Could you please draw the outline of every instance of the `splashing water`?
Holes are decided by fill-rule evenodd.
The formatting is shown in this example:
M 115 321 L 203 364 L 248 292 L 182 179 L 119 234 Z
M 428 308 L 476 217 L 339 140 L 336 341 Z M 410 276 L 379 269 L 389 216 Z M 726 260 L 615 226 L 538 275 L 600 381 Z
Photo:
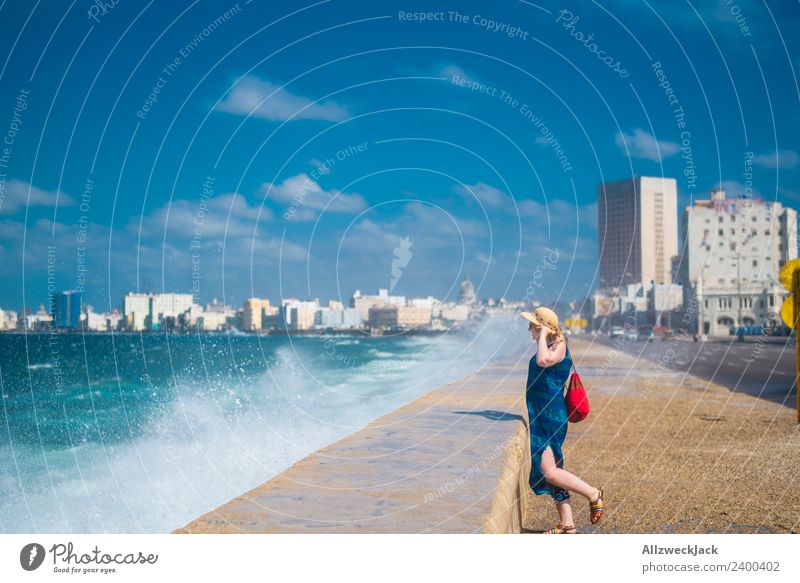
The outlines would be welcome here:
M 48 335 L 0 335 L 0 492 L 0 532 L 130 533 L 170 531 L 263 482 L 310 453 L 357 430 L 378 417 L 440 385 L 474 372 L 494 358 L 519 354 L 531 342 L 524 331 L 512 330 L 509 316 L 486 319 L 472 336 L 451 333 L 435 337 L 409 336 L 393 337 L 345 336 L 269 337 L 214 335 L 182 336 L 144 335 L 57 335 L 54 343 Z

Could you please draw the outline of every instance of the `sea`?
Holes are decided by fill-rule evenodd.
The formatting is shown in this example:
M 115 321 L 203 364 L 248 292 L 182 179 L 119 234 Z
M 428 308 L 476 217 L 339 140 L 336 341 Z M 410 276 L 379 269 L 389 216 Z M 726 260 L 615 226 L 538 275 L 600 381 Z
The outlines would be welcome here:
M 348 335 L 259 336 L 236 333 L 174 335 L 157 334 L 0 334 L 0 533 L 167 533 L 262 483 L 310 453 L 360 429 L 370 422 L 436 387 L 471 374 L 493 360 L 533 351 L 526 327 L 514 325 L 512 316 L 500 315 L 481 321 L 471 333 L 449 332 L 437 336 L 407 335 L 370 336 L 359 332 Z

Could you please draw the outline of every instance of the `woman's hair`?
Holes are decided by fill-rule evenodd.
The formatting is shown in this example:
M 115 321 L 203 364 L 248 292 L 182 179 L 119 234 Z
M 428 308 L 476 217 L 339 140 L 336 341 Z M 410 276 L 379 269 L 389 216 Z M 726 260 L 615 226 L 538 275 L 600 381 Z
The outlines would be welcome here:
M 564 332 L 561 328 L 561 326 L 556 326 L 556 329 L 551 332 L 547 336 L 547 342 L 553 342 L 560 341 L 564 339 Z
M 559 342 L 564 339 L 564 335 L 562 329 L 557 325 L 554 331 L 547 333 L 547 339 L 548 344 L 554 342 Z
M 556 326 L 555 330 L 549 329 L 546 338 L 547 343 L 550 344 L 564 340 L 564 336 L 563 331 L 560 326 Z M 538 328 L 540 331 L 545 327 L 535 324 L 531 324 Z

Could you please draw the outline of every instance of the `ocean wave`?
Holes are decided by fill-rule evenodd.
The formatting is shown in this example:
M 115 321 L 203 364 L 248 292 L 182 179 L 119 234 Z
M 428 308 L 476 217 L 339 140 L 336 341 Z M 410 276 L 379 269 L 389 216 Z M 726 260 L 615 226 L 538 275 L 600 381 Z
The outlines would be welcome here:
M 446 335 L 409 341 L 380 339 L 326 345 L 314 339 L 282 339 L 269 354 L 266 369 L 256 375 L 238 374 L 215 377 L 203 368 L 190 369 L 170 379 L 168 384 L 150 390 L 168 391 L 172 398 L 159 401 L 131 441 L 112 444 L 94 441 L 71 443 L 71 447 L 49 450 L 3 442 L 0 433 L 0 485 L 5 496 L 0 497 L 0 524 L 6 532 L 123 533 L 154 533 L 170 531 L 267 480 L 306 455 L 361 428 L 374 419 L 437 387 L 477 371 L 491 359 L 516 354 L 531 342 L 526 333 L 511 332 L 510 321 L 496 319 L 481 326 L 473 337 Z M 354 366 L 345 366 L 337 354 L 350 358 Z

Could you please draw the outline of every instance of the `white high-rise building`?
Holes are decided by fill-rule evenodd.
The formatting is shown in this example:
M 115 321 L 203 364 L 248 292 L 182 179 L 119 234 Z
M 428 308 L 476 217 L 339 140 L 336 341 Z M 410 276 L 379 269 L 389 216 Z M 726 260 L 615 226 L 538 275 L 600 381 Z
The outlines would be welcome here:
M 599 289 L 604 290 L 619 290 L 630 284 L 671 283 L 671 258 L 678 253 L 677 190 L 676 180 L 672 178 L 634 176 L 628 179 L 601 184 L 598 188 L 599 267 Z
M 727 335 L 735 331 L 738 326 L 771 326 L 781 320 L 779 314 L 783 299 L 788 293 L 779 282 L 780 268 L 788 261 L 798 256 L 797 212 L 777 202 L 768 202 L 758 198 L 727 198 L 723 189 L 715 189 L 708 200 L 701 200 L 684 209 L 683 224 L 684 251 L 679 260 L 677 273 L 686 290 L 685 306 L 689 305 L 690 298 L 695 298 L 698 327 L 702 333 L 714 335 Z
M 128 293 L 123 300 L 123 313 L 126 320 L 127 327 L 134 331 L 142 331 L 146 329 L 150 313 L 150 301 L 153 294 Z
M 192 294 L 178 294 L 174 293 L 154 294 L 129 293 L 123 299 L 123 309 L 127 325 L 132 330 L 137 331 L 157 329 L 165 317 L 177 317 L 192 308 L 193 298 Z
M 193 300 L 192 294 L 164 293 L 152 295 L 150 303 L 150 328 L 157 328 L 164 319 L 168 317 L 176 318 L 180 315 L 192 308 Z
M 289 330 L 295 331 L 302 330 L 308 330 L 314 327 L 316 314 L 320 307 L 318 299 L 302 301 L 294 298 L 283 299 L 280 313 L 282 317 L 284 326 Z

